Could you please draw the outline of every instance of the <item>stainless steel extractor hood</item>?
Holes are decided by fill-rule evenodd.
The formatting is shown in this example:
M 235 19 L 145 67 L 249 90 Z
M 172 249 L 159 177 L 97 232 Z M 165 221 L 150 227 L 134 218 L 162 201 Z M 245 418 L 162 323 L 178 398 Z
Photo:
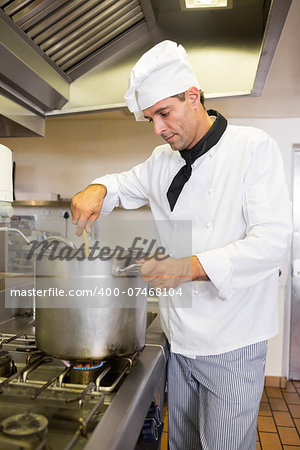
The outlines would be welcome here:
M 4 97 L 28 110 L 28 116 L 43 119 L 47 113 L 53 110 L 60 110 L 69 99 L 69 85 L 74 80 L 102 61 L 128 48 L 142 36 L 149 35 L 149 31 L 155 22 L 150 3 L 144 0 L 0 0 L 0 91 Z M 22 131 L 18 122 L 14 128 L 13 113 L 9 118 L 4 114 L 8 106 L 1 101 L 0 104 L 2 115 L 0 123 L 0 136 L 19 136 Z M 30 130 L 27 132 L 39 135 L 42 127 L 38 126 L 38 130 Z M 11 102 L 12 109 L 17 109 Z
M 95 56 L 101 54 L 102 50 L 117 39 L 124 38 L 130 31 L 131 39 L 135 39 L 132 31 L 142 29 L 147 33 L 151 22 L 150 13 L 147 13 L 148 20 L 146 23 L 146 17 L 142 5 L 141 0 L 47 0 L 1 0 L 0 5 L 3 13 L 15 27 L 23 33 L 23 37 L 29 38 L 29 42 L 42 52 L 49 62 L 72 80 L 88 70 L 92 65 L 87 63 L 92 60 L 95 66 Z
M 73 114 L 83 109 L 88 112 L 112 108 L 125 108 L 123 97 L 132 63 L 147 49 L 160 40 L 171 39 L 181 43 L 186 47 L 192 59 L 192 63 L 201 76 L 207 98 L 217 98 L 241 95 L 261 95 L 290 5 L 292 0 L 234 0 L 229 9 L 198 11 L 182 9 L 178 0 L 0 0 L 0 94 L 26 109 L 28 114 L 43 120 L 48 115 L 66 113 Z M 12 122 L 8 122 L 0 130 L 11 130 Z M 107 89 L 110 79 L 114 80 L 114 90 Z M 74 92 L 82 94 L 80 99 L 74 97 Z M 215 67 L 220 68 L 222 73 L 216 72 Z
M 0 90 L 1 96 L 0 100 L 1 114 L 0 137 L 13 137 L 44 134 L 44 120 L 46 112 L 56 108 L 60 109 L 69 99 L 69 79 L 61 74 L 44 59 L 43 55 L 36 51 L 18 30 L 14 29 L 8 18 L 0 8 Z
M 25 137 L 44 136 L 45 132 L 45 118 L 25 108 L 13 100 L 10 99 L 5 96 L 0 94 L 0 103 L 1 107 L 0 118 L 0 137 Z

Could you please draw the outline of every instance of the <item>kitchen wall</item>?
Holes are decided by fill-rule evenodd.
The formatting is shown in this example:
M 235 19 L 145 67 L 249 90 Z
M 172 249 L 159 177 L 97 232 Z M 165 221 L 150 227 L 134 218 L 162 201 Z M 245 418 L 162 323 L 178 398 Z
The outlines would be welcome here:
M 51 192 L 59 193 L 64 197 L 70 197 L 83 188 L 93 179 L 108 172 L 126 170 L 148 157 L 151 153 L 153 146 L 160 144 L 161 140 L 157 137 L 153 137 L 151 126 L 148 122 L 136 124 L 132 119 L 98 120 L 85 115 L 83 119 L 47 119 L 45 138 L 7 139 L 0 139 L 1 144 L 7 145 L 13 150 L 16 163 L 16 190 Z
M 151 124 L 142 122 L 137 123 L 130 118 L 105 119 L 87 117 L 55 118 L 47 119 L 45 138 L 32 138 L 0 139 L 0 143 L 9 146 L 13 151 L 14 159 L 16 163 L 16 188 L 23 191 L 46 192 L 58 193 L 63 197 L 70 197 L 83 188 L 96 177 L 109 172 L 126 170 L 148 157 L 154 146 L 161 144 L 161 139 L 153 135 Z M 281 326 L 280 334 L 270 341 L 267 362 L 267 375 L 280 376 L 288 376 L 290 295 L 289 262 L 282 266 L 283 273 L 280 281 L 279 298 L 279 303 Z M 250 118 L 243 119 L 231 118 L 229 123 L 256 126 L 265 130 L 276 140 L 280 147 L 290 190 L 292 185 L 293 165 L 292 159 L 293 151 L 293 144 L 300 144 L 300 117 L 298 118 L 278 118 L 272 119 Z M 139 218 L 139 213 L 127 212 L 128 217 Z M 140 215 L 143 220 L 147 215 L 144 210 Z M 21 213 L 29 209 L 21 208 Z
M 46 126 L 46 136 L 42 138 L 0 138 L 0 143 L 9 146 L 13 151 L 13 157 L 16 162 L 16 189 L 25 191 L 48 192 L 58 193 L 65 197 L 70 197 L 76 192 L 84 187 L 94 178 L 103 174 L 114 171 L 126 170 L 141 162 L 151 154 L 153 147 L 162 143 L 161 139 L 153 134 L 152 125 L 147 122 L 136 122 L 130 118 L 126 119 L 91 119 L 87 115 L 80 118 L 57 118 L 47 119 Z M 270 133 L 280 146 L 290 186 L 292 170 L 292 145 L 300 142 L 300 117 L 298 118 L 284 118 L 262 119 L 258 118 L 228 119 L 232 124 L 242 124 L 259 127 Z

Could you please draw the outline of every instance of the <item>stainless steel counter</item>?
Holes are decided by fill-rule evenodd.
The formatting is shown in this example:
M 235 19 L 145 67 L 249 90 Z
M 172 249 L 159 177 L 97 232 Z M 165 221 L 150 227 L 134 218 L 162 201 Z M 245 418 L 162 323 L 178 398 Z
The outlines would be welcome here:
M 148 329 L 146 340 L 146 345 L 132 372 L 128 375 L 121 388 L 117 393 L 105 415 L 99 423 L 88 443 L 85 448 L 85 450 L 123 450 L 131 450 L 135 448 L 136 442 L 136 438 L 139 434 L 151 403 L 157 393 L 156 401 L 162 410 L 163 406 L 164 389 L 166 377 L 166 366 L 168 355 L 168 351 L 166 339 L 161 330 L 159 316 L 156 317 Z M 161 386 L 162 391 L 158 391 Z M 101 447 L 98 446 L 101 441 Z

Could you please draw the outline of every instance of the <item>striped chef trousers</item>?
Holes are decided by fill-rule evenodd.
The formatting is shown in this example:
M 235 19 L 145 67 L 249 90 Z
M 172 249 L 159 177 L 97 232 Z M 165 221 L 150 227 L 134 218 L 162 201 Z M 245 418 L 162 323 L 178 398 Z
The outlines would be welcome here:
M 267 340 L 232 351 L 217 355 L 207 356 L 198 356 L 193 359 L 171 352 L 168 364 L 168 418 L 169 450 L 256 450 L 257 417 L 264 384 L 264 375 L 267 346 Z

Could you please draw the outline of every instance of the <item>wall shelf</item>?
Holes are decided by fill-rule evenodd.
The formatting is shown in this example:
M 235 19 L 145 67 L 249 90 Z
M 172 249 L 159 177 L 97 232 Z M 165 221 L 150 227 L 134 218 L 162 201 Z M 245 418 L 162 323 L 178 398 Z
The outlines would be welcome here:
M 61 207 L 66 208 L 70 207 L 71 201 L 71 199 L 67 199 L 63 200 L 19 200 L 13 201 L 12 207 L 25 207 L 27 206 L 30 207 L 55 207 L 59 208 Z

